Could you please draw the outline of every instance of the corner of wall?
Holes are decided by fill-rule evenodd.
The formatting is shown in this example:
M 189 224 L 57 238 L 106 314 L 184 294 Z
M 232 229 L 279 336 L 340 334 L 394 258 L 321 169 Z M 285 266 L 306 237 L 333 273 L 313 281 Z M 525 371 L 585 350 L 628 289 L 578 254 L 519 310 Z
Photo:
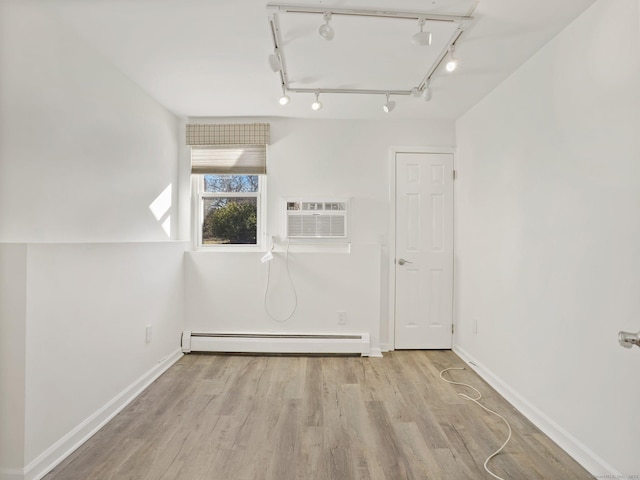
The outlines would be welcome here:
M 24 480 L 31 480 L 40 479 L 54 468 L 97 432 L 156 380 L 162 374 L 184 355 L 179 347 L 170 354 L 165 357 L 107 403 L 43 452 L 35 459 L 24 467 Z

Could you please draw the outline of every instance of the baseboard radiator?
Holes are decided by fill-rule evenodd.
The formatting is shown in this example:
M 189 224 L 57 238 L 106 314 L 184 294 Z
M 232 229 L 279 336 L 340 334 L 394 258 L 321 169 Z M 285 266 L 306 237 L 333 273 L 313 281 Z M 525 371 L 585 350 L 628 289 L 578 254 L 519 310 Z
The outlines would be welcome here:
M 264 333 L 208 333 L 185 331 L 182 334 L 182 349 L 183 353 L 198 352 L 253 353 L 281 353 L 304 354 L 359 354 L 363 356 L 371 356 L 370 334 L 351 334 L 347 335 L 333 334 L 286 334 Z

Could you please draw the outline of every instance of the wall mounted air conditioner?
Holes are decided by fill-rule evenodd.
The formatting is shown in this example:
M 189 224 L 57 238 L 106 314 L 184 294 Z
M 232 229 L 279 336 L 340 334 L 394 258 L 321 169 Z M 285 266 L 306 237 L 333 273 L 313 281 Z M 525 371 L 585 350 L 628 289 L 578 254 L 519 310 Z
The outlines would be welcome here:
M 289 239 L 346 239 L 348 235 L 348 220 L 349 202 L 345 199 L 322 199 L 318 200 L 312 199 L 287 199 L 285 203 L 285 237 Z

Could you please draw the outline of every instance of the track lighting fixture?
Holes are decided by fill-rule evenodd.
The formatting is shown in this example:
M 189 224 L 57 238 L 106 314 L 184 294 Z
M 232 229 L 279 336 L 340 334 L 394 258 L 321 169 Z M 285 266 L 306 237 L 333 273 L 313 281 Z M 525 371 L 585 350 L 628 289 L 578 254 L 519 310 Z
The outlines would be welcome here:
M 429 78 L 426 82 L 423 93 L 423 97 L 426 102 L 430 101 L 432 98 L 432 91 L 430 85 L 430 80 Z
M 454 52 L 455 48 L 452 44 L 449 50 L 449 59 L 445 67 L 448 72 L 452 72 L 455 71 L 458 65 L 458 61 L 456 57 L 454 56 Z
M 424 32 L 423 29 L 425 22 L 425 18 L 420 18 L 419 21 L 420 32 L 413 35 L 411 41 L 412 44 L 418 46 L 427 46 L 431 45 L 432 37 L 431 32 Z
M 394 109 L 396 104 L 395 101 L 390 101 L 390 95 L 388 92 L 386 95 L 386 102 L 383 106 L 383 110 L 385 113 L 389 113 Z
M 473 18 L 471 14 L 475 7 L 467 15 L 431 14 L 423 11 L 387 10 L 345 7 L 341 5 L 348 2 L 323 2 L 318 5 L 271 3 L 267 5 L 273 43 L 273 52 L 268 58 L 271 69 L 278 74 L 278 80 L 283 92 L 278 101 L 283 107 L 291 102 L 290 93 L 316 95 L 311 105 L 313 111 L 321 110 L 323 105 L 319 98 L 319 94 L 372 95 L 385 95 L 386 100 L 382 106 L 384 113 L 390 113 L 395 109 L 397 98 L 404 96 L 422 100 L 428 102 L 432 100 L 431 77 L 439 78 L 439 73 L 455 71 L 459 65 L 456 49 L 465 27 Z M 429 47 L 433 54 L 428 55 L 430 62 L 422 76 L 414 79 L 413 88 L 394 88 L 384 83 L 373 89 L 376 78 L 364 79 L 359 76 L 350 80 L 347 75 L 335 86 L 336 79 L 327 74 L 327 79 L 319 78 L 310 85 L 306 85 L 301 80 L 303 74 L 296 70 L 296 78 L 292 81 L 287 71 L 288 65 L 284 51 L 288 49 L 288 44 L 283 43 L 279 21 L 280 15 L 294 14 L 292 21 L 303 16 L 297 14 L 314 14 L 318 35 L 327 41 L 332 41 L 335 35 L 332 25 L 332 17 L 359 18 L 363 23 L 368 19 L 397 21 L 402 20 L 407 28 L 403 31 L 397 32 L 393 28 L 387 33 L 399 36 L 400 42 L 404 36 L 405 48 L 412 51 L 399 56 L 403 61 L 426 51 L 408 46 L 408 40 L 417 47 Z M 291 33 L 295 27 L 287 23 L 286 32 Z M 356 73 L 362 73 L 359 65 L 352 65 Z M 296 59 L 302 58 L 298 50 Z M 308 52 L 307 57 L 312 56 L 314 52 Z M 416 33 L 415 21 L 419 25 Z M 438 87 L 438 92 L 445 86 Z M 431 31 L 433 26 L 435 36 Z
M 271 68 L 273 72 L 277 72 L 281 70 L 282 66 L 279 56 L 275 53 L 269 55 L 268 61 Z
M 316 91 L 315 94 L 315 101 L 312 103 L 311 108 L 315 111 L 317 111 L 321 109 L 322 108 L 322 104 L 319 100 L 319 91 Z
M 328 41 L 332 40 L 334 36 L 334 32 L 333 28 L 328 24 L 331 19 L 331 12 L 328 11 L 323 13 L 323 18 L 326 23 L 319 27 L 319 35 L 323 38 Z
M 283 87 L 283 93 L 281 97 L 279 99 L 279 104 L 282 106 L 284 106 L 290 103 L 290 97 L 288 96 Z

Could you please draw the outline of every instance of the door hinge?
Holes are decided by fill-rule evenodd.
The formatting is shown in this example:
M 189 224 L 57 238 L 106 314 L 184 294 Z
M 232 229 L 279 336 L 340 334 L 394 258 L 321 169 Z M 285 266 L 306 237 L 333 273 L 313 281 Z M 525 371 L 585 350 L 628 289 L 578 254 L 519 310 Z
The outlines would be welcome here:
M 453 323 L 451 327 L 451 332 L 453 335 L 454 331 L 455 328 Z
M 453 176 L 453 180 L 455 180 L 457 175 L 456 172 L 455 168 L 453 171 L 453 175 L 451 176 Z

